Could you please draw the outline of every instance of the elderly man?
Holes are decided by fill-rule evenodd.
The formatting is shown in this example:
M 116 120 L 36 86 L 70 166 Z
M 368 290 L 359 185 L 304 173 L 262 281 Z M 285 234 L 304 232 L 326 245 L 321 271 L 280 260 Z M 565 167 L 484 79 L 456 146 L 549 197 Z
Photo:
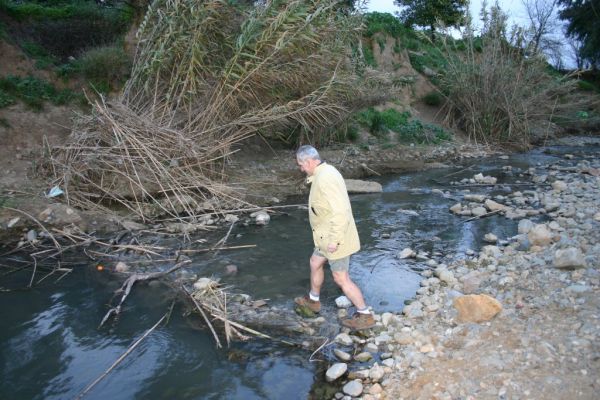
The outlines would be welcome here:
M 307 182 L 312 184 L 308 204 L 309 219 L 312 230 L 315 248 L 310 260 L 310 282 L 311 286 L 309 294 L 295 299 L 295 303 L 301 306 L 307 307 L 316 313 L 320 312 L 321 304 L 319 298 L 321 289 L 324 279 L 324 266 L 328 261 L 335 282 L 352 302 L 357 310 L 353 317 L 342 321 L 344 326 L 357 330 L 369 328 L 375 324 L 374 319 L 365 302 L 361 291 L 349 277 L 349 266 L 350 256 L 360 250 L 360 242 L 344 180 L 337 169 L 323 161 L 314 147 L 306 145 L 300 147 L 296 154 L 297 162 L 302 172 L 307 174 Z

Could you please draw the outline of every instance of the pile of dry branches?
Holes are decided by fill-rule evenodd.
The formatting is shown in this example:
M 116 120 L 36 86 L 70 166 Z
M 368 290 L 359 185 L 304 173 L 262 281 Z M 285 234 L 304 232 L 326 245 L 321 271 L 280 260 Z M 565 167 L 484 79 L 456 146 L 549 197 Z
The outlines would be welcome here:
M 139 42 L 131 76 L 120 99 L 112 102 L 94 101 L 92 115 L 79 120 L 67 145 L 52 152 L 51 169 L 55 182 L 65 189 L 68 202 L 83 208 L 120 204 L 143 220 L 153 220 L 158 214 L 176 218 L 183 213 L 191 216 L 226 208 L 242 196 L 225 187 L 225 177 L 222 160 L 231 154 L 233 145 L 258 132 L 266 137 L 281 130 L 298 129 L 308 132 L 332 126 L 347 117 L 353 108 L 361 105 L 358 97 L 372 101 L 395 89 L 385 77 L 362 73 L 350 50 L 359 42 L 361 27 L 360 16 L 341 9 L 335 0 L 267 1 L 248 8 L 239 8 L 224 0 L 156 0 L 150 6 L 138 32 Z

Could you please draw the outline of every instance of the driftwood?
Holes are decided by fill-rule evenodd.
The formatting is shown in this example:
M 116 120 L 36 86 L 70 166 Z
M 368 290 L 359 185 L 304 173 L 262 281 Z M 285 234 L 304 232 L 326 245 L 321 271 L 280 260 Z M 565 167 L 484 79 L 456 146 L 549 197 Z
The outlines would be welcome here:
M 132 287 L 136 282 L 143 281 L 153 280 L 169 274 L 181 268 L 186 264 L 192 262 L 189 260 L 185 260 L 168 269 L 170 270 L 157 272 L 140 274 L 135 273 L 127 278 L 121 287 L 121 288 L 116 291 L 116 294 L 123 292 L 123 294 L 118 305 L 109 309 L 103 318 L 98 328 L 101 328 L 110 317 L 112 315 L 118 316 L 121 310 L 121 306 L 131 291 Z

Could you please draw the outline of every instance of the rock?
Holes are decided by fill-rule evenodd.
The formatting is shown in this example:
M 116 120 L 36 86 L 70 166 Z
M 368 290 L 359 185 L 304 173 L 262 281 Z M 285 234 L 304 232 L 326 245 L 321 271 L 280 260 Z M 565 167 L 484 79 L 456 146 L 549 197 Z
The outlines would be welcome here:
M 475 194 L 467 194 L 463 197 L 466 201 L 482 203 L 486 200 L 486 196 L 485 195 Z
M 204 277 L 199 279 L 193 284 L 193 286 L 196 290 L 201 291 L 205 290 L 209 288 L 215 287 L 218 285 L 218 281 L 208 278 Z
M 446 269 L 442 269 L 439 273 L 438 278 L 439 276 L 440 281 L 450 284 L 454 283 L 457 280 L 454 276 L 453 272 L 449 271 Z
M 344 333 L 341 333 L 337 335 L 335 339 L 335 342 L 341 344 L 345 346 L 349 346 L 353 343 L 352 339 L 348 334 Z
M 372 354 L 368 352 L 364 352 L 357 354 L 354 358 L 355 360 L 360 362 L 364 362 L 368 361 L 373 358 Z
M 586 263 L 584 255 L 579 248 L 570 247 L 565 249 L 560 249 L 555 252 L 554 259 L 554 266 L 557 268 L 586 268 Z
M 484 235 L 484 241 L 491 243 L 496 243 L 498 240 L 497 236 L 492 233 L 488 233 Z
M 502 305 L 495 299 L 486 295 L 473 295 L 466 295 L 456 298 L 453 302 L 453 306 L 458 310 L 458 320 L 461 322 L 482 322 L 490 320 L 502 310 Z
M 553 236 L 551 232 L 545 224 L 540 224 L 533 226 L 527 235 L 529 241 L 532 246 L 544 246 L 549 245 L 552 241 Z
M 518 233 L 521 234 L 526 234 L 533 228 L 534 224 L 530 220 L 526 219 L 523 219 L 519 221 L 518 228 Z
M 422 305 L 419 301 L 415 301 L 410 304 L 404 307 L 403 310 L 403 314 L 410 318 L 415 318 L 422 317 L 424 314 L 422 310 Z
M 483 278 L 483 273 L 477 271 L 473 271 L 459 278 L 463 285 L 463 292 L 467 294 L 474 293 L 478 289 L 482 282 Z
M 383 191 L 382 186 L 380 183 L 372 181 L 367 181 L 351 179 L 345 179 L 346 188 L 348 193 L 379 193 Z
M 238 271 L 238 267 L 236 265 L 232 264 L 229 264 L 224 267 L 224 272 L 226 276 L 232 276 L 237 275 Z
M 343 308 L 346 309 L 352 306 L 352 303 L 346 296 L 342 295 L 335 299 L 336 306 L 339 308 Z
M 416 257 L 416 252 L 409 248 L 404 248 L 399 254 L 399 258 L 401 259 L 412 258 Z
M 26 240 L 30 242 L 36 242 L 38 236 L 36 231 L 32 229 L 33 230 L 29 230 L 26 235 Z
M 115 266 L 115 271 L 121 273 L 126 273 L 130 271 L 130 266 L 125 263 L 120 261 Z
M 251 218 L 252 216 L 255 220 L 256 225 L 267 225 L 270 221 L 270 215 L 265 211 L 259 211 L 259 212 L 251 214 Z
M 486 208 L 479 206 L 481 207 L 476 207 L 471 210 L 472 215 L 476 217 L 482 216 L 486 214 L 487 214 L 487 212 Z
M 379 350 L 378 346 L 375 344 L 371 342 L 370 342 L 365 345 L 364 350 L 373 353 L 377 353 Z
M 347 364 L 345 363 L 336 363 L 331 366 L 326 372 L 326 378 L 327 382 L 333 382 L 347 372 Z
M 600 222 L 600 212 L 599 212 L 595 214 L 594 213 L 593 219 L 596 221 Z
M 224 217 L 225 222 L 229 223 L 233 223 L 239 221 L 239 217 L 237 215 L 231 214 L 226 214 Z
M 349 354 L 339 349 L 334 349 L 334 353 L 336 357 L 343 361 L 347 362 L 351 360 L 352 356 Z
M 552 183 L 552 188 L 557 192 L 561 192 L 567 189 L 567 184 L 563 181 L 558 180 Z
M 342 390 L 346 394 L 353 397 L 357 397 L 361 395 L 363 391 L 363 386 L 360 380 L 353 380 L 344 385 Z
M 585 285 L 571 285 L 567 287 L 566 290 L 571 293 L 578 294 L 584 293 L 590 290 L 590 287 Z
M 422 71 L 424 75 L 430 78 L 434 77 L 438 75 L 435 71 L 430 68 L 426 66 L 423 66 Z
M 383 377 L 385 375 L 385 371 L 383 367 L 382 367 L 376 363 L 375 363 L 373 367 L 370 369 L 369 374 L 369 378 L 374 382 L 380 381 Z
M 428 353 L 436 350 L 432 344 L 427 344 L 420 347 L 419 350 L 422 353 Z
M 494 245 L 487 245 L 482 248 L 481 253 L 485 255 L 490 257 L 497 258 L 501 257 L 502 253 L 502 252 L 499 247 L 498 247 Z
M 147 225 L 139 223 L 129 220 L 123 220 L 119 222 L 123 227 L 124 228 L 130 231 L 136 231 L 140 230 L 147 229 Z
M 386 332 L 382 333 L 376 337 L 375 337 L 374 341 L 377 346 L 384 344 L 386 344 L 392 341 L 392 339 Z
M 410 344 L 414 342 L 414 338 L 408 333 L 404 332 L 399 332 L 395 334 L 394 335 L 394 341 L 399 344 L 402 345 L 406 345 Z
M 484 204 L 487 209 L 491 212 L 496 211 L 505 211 L 508 207 L 502 204 L 496 202 L 490 199 L 487 199 Z
M 489 176 L 483 176 L 483 174 L 479 173 L 472 177 L 477 183 L 484 184 L 488 184 L 492 185 L 496 184 L 497 180 L 497 178 Z
M 11 228 L 17 224 L 20 220 L 20 217 L 16 217 L 11 219 L 10 219 L 8 223 L 7 224 L 7 228 Z
M 49 205 L 46 209 L 39 213 L 38 218 L 40 221 L 54 225 L 58 225 L 79 224 L 82 220 L 81 216 L 73 209 L 65 204 L 59 203 L 55 203 Z
M 456 203 L 449 209 L 450 211 L 456 214 L 460 212 L 462 210 L 462 206 L 461 203 Z
M 386 312 L 381 315 L 381 320 L 382 324 L 384 327 L 388 327 L 394 316 L 392 313 Z
M 376 395 L 382 393 L 383 389 L 381 385 L 379 383 L 375 383 L 374 386 L 373 384 L 369 390 L 369 394 Z

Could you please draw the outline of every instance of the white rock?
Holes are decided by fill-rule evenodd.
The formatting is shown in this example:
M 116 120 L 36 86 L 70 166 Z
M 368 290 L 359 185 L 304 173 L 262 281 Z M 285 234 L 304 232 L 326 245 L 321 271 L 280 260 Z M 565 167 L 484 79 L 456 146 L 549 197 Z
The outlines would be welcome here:
M 7 228 L 11 228 L 15 225 L 17 224 L 20 219 L 20 217 L 14 217 L 16 218 L 12 218 L 7 224 Z
M 346 394 L 353 397 L 357 397 L 361 395 L 363 391 L 363 386 L 360 380 L 353 380 L 344 385 L 342 390 Z
M 489 243 L 496 243 L 498 240 L 497 236 L 492 233 L 488 233 L 484 235 L 484 241 L 488 242 Z
M 545 224 L 538 224 L 533 227 L 528 233 L 528 238 L 531 245 L 538 246 L 545 246 L 551 243 L 553 236 L 551 232 Z
M 348 334 L 344 333 L 341 333 L 337 335 L 335 339 L 335 342 L 341 344 L 345 346 L 349 346 L 353 343 L 352 339 Z
M 557 192 L 561 192 L 567 189 L 567 184 L 563 181 L 558 180 L 552 183 L 552 188 Z
M 508 207 L 502 204 L 496 202 L 490 199 L 487 199 L 484 204 L 489 211 L 505 211 Z
M 533 227 L 534 226 L 533 222 L 527 219 L 523 219 L 519 221 L 518 228 L 518 233 L 521 234 L 527 234 Z
M 349 354 L 339 349 L 334 349 L 334 353 L 336 357 L 338 357 L 341 361 L 345 361 L 346 362 L 351 360 L 352 356 Z
M 382 186 L 379 182 L 369 181 L 350 179 L 345 179 L 346 188 L 348 193 L 379 193 L 383 191 Z
M 258 225 L 267 225 L 270 221 L 270 215 L 265 211 L 260 211 L 255 214 L 254 213 L 255 223 Z
M 348 308 L 352 306 L 352 303 L 346 296 L 342 295 L 335 299 L 336 306 L 339 308 L 344 308 L 344 309 Z
M 419 301 L 415 301 L 410 304 L 404 307 L 403 310 L 403 314 L 410 318 L 415 318 L 422 317 L 424 314 L 422 310 L 422 305 Z
M 580 249 L 574 247 L 570 247 L 565 249 L 560 249 L 555 252 L 554 259 L 554 266 L 558 268 L 582 268 L 586 267 L 586 262 L 583 254 Z
M 487 212 L 486 208 L 479 206 L 481 207 L 476 207 L 471 210 L 472 215 L 477 217 L 485 215 Z
M 372 381 L 376 382 L 381 380 L 385 374 L 385 372 L 383 368 L 376 363 L 375 363 L 373 367 L 370 369 L 369 373 L 369 377 Z
M 199 291 L 205 290 L 210 287 L 214 287 L 218 285 L 218 282 L 209 278 L 204 277 L 199 279 L 193 284 L 194 288 Z
M 462 210 L 462 206 L 461 203 L 457 203 L 451 207 L 450 208 L 449 210 L 454 213 L 456 214 L 460 212 Z
M 416 252 L 409 248 L 404 248 L 399 254 L 399 258 L 401 259 L 412 258 L 416 257 Z
M 388 327 L 394 316 L 392 313 L 386 312 L 381 315 L 381 320 L 382 324 L 384 327 Z
M 130 266 L 125 263 L 120 261 L 115 266 L 115 271 L 121 273 L 125 273 L 129 271 L 130 270 Z
M 232 214 L 226 214 L 224 217 L 225 221 L 229 223 L 233 223 L 238 221 L 239 219 L 240 218 L 236 215 Z
M 347 370 L 347 364 L 345 363 L 337 363 L 333 365 L 326 371 L 326 379 L 329 383 L 334 381 L 343 375 Z

